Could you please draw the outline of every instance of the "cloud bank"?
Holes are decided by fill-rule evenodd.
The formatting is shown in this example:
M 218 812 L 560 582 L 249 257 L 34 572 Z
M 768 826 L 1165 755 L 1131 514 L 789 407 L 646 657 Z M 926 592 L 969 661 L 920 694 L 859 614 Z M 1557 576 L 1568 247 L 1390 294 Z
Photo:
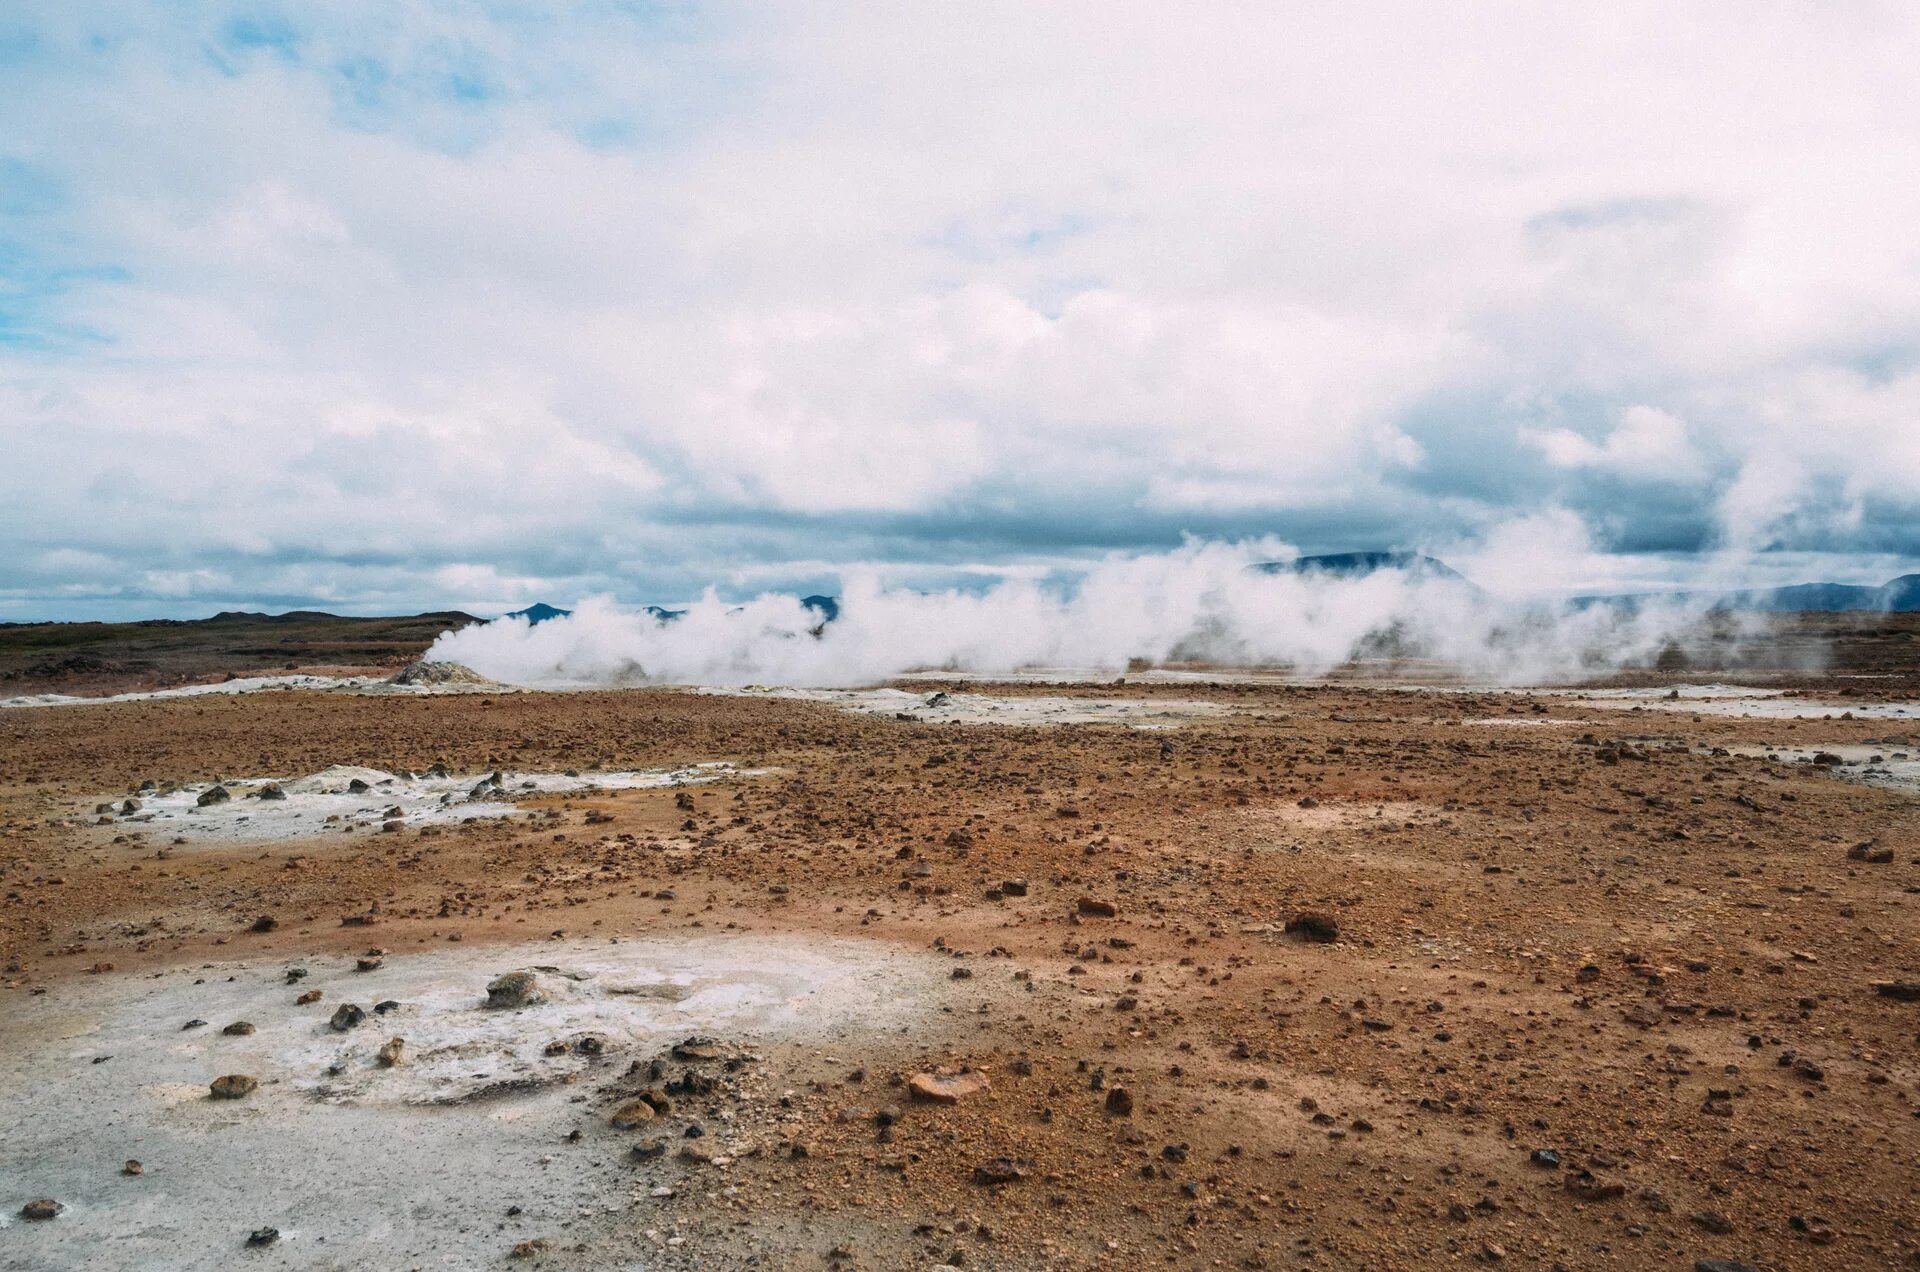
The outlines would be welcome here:
M 1581 522 L 1595 550 L 1548 590 L 1685 581 L 1734 550 L 1757 583 L 1888 578 L 1920 556 L 1920 14 L 1904 4 L 1611 5 L 1575 12 L 1496 4 L 1367 7 L 963 4 L 935 6 L 558 3 L 23 3 L 0 15 L 0 618 L 208 612 L 228 605 L 500 609 L 600 592 L 635 601 L 825 588 L 850 565 L 917 588 L 1074 572 L 1112 552 L 1173 551 L 1183 538 L 1277 535 L 1310 551 L 1444 543 L 1553 508 Z

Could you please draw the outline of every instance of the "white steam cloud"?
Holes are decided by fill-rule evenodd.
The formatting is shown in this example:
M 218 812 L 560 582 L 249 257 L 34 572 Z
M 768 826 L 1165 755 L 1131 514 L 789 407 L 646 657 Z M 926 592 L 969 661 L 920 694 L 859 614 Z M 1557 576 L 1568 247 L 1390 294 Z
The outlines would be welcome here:
M 1356 659 L 1424 659 L 1466 679 L 1512 685 L 1579 680 L 1654 661 L 1677 638 L 1697 629 L 1706 603 L 1677 601 L 1629 608 L 1501 599 L 1457 577 L 1388 568 L 1358 577 L 1254 571 L 1252 563 L 1293 555 L 1277 545 L 1192 542 L 1175 552 L 1107 559 L 1064 588 L 1011 580 L 982 593 L 928 592 L 885 586 L 868 575 L 844 579 L 838 619 L 827 624 L 792 596 L 766 595 L 739 605 L 723 602 L 710 592 L 671 622 L 600 600 L 585 601 L 571 616 L 535 624 L 507 618 L 441 636 L 426 656 L 461 663 L 502 682 L 525 685 L 640 684 L 859 686 L 924 669 L 1001 675 L 1039 667 L 1109 675 L 1143 663 L 1202 662 L 1230 667 L 1284 667 L 1303 677 L 1318 676 Z

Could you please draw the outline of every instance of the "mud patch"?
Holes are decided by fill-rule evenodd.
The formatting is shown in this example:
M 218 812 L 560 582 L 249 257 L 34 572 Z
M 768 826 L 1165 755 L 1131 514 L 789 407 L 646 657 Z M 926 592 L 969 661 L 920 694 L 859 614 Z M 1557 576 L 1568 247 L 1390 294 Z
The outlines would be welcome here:
M 1732 754 L 1749 758 L 1764 758 L 1778 763 L 1826 769 L 1842 780 L 1920 796 L 1920 747 L 1903 744 L 1837 744 L 1815 747 L 1736 746 L 1727 748 Z M 1841 761 L 1835 765 L 1827 757 Z
M 191 785 L 85 802 L 78 811 L 91 807 L 117 828 L 147 830 L 190 843 L 280 841 L 366 830 L 453 824 L 474 819 L 516 816 L 518 798 L 688 786 L 762 774 L 767 770 L 743 770 L 723 761 L 669 769 L 608 772 L 502 772 L 455 775 L 438 770 L 420 775 L 341 765 L 298 779 L 257 778 Z
M 1767 719 L 1920 719 L 1920 704 L 1889 702 L 1836 702 L 1796 696 L 1785 690 L 1714 684 L 1670 687 L 1568 691 L 1534 691 L 1544 695 L 1550 693 L 1580 708 L 1671 711 L 1699 715 Z
M 467 1268 L 498 1263 L 518 1240 L 556 1233 L 586 1217 L 625 1209 L 652 1184 L 590 1097 L 599 1085 L 694 1033 L 765 1051 L 764 1066 L 788 1050 L 935 1029 L 952 994 L 947 960 L 862 941 L 745 937 L 578 943 L 395 957 L 376 973 L 357 973 L 343 960 L 310 961 L 296 984 L 281 964 L 228 964 L 152 977 L 102 976 L 1 1002 L 0 1197 L 56 1197 L 68 1207 L 56 1223 L 12 1225 L 4 1235 L 6 1266 L 114 1269 L 233 1267 L 253 1229 L 278 1228 L 279 1242 L 256 1255 L 265 1266 Z M 485 1007 L 487 982 L 501 971 L 538 966 L 546 1002 L 518 1010 Z M 241 1100 L 209 1100 L 209 1080 L 228 1072 L 257 1076 L 260 1087 Z M 745 1151 L 750 1119 L 707 1127 L 716 1152 Z M 328 1027 L 332 1011 L 349 1000 L 367 1008 L 365 1022 L 342 1033 Z M 392 1036 L 406 1039 L 399 1065 L 383 1067 L 377 1051 Z M 622 987 L 666 985 L 672 994 L 622 993 Z M 244 1037 L 221 1032 L 238 1019 L 257 1027 Z M 679 1138 L 684 1117 L 663 1121 L 662 1133 Z M 297 994 L 320 989 L 320 1002 L 296 1007 Z M 127 1158 L 143 1163 L 138 1177 L 121 1173 Z
M 1387 827 L 1399 828 L 1422 822 L 1429 823 L 1445 814 L 1435 806 L 1412 801 L 1316 800 L 1310 804 L 1291 803 L 1259 810 L 1254 816 L 1255 820 L 1286 828 L 1314 832 L 1375 829 Z
M 1197 700 L 1096 698 L 1064 695 L 1014 696 L 942 692 L 916 693 L 894 688 L 855 690 L 824 690 L 750 687 L 745 689 L 703 688 L 698 693 L 774 697 L 819 702 L 856 714 L 880 716 L 928 724 L 995 725 L 1035 727 L 1074 724 L 1117 724 L 1138 729 L 1164 729 L 1237 714 L 1237 708 Z

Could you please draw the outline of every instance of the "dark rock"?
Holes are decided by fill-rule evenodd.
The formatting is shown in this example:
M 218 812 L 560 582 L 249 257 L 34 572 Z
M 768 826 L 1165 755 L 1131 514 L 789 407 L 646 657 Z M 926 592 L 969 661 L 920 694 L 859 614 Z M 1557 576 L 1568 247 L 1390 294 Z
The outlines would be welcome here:
M 280 1233 L 278 1229 L 271 1227 L 264 1227 L 252 1231 L 246 1239 L 245 1246 L 252 1248 L 258 1248 L 272 1245 L 280 1239 Z
M 546 999 L 540 990 L 538 980 L 532 972 L 522 970 L 502 974 L 487 985 L 487 1007 L 502 1009 L 515 1009 L 538 1004 Z
M 1322 912 L 1302 911 L 1287 919 L 1284 928 L 1285 932 L 1317 943 L 1331 943 L 1338 940 L 1340 930 L 1338 921 L 1333 915 Z
M 1604 1182 L 1585 1169 L 1566 1175 L 1563 1187 L 1568 1193 L 1580 1200 L 1597 1202 L 1616 1199 L 1625 1195 L 1625 1186 L 1615 1182 Z
M 222 785 L 215 785 L 200 795 L 196 801 L 196 807 L 205 807 L 227 802 L 231 799 L 230 792 Z
M 338 1032 L 346 1032 L 363 1022 L 366 1017 L 366 1011 L 356 1004 L 346 1003 L 339 1006 L 332 1015 L 329 1022 L 331 1028 Z
M 997 1186 L 1019 1181 L 1026 1177 L 1026 1171 L 1011 1158 L 1000 1156 L 978 1165 L 973 1169 L 972 1178 L 974 1183 L 983 1186 Z
M 675 1059 L 685 1062 L 692 1061 L 713 1061 L 721 1058 L 722 1051 L 721 1044 L 714 1038 L 702 1036 L 692 1036 L 674 1045 L 671 1053 Z
M 21 1209 L 19 1213 L 23 1219 L 38 1221 L 50 1220 L 58 1216 L 65 1208 L 63 1204 L 53 1199 L 39 1199 L 27 1202 Z
M 258 1080 L 250 1075 L 232 1074 L 216 1078 L 209 1086 L 211 1098 L 232 1100 L 242 1098 L 253 1092 L 258 1086 Z

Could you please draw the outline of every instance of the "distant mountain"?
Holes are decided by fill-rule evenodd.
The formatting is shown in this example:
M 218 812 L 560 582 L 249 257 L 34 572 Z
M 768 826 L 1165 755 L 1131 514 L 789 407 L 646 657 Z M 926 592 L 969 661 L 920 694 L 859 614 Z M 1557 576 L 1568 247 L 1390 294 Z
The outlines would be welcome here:
M 1882 600 L 1886 609 L 1896 612 L 1920 612 L 1920 574 L 1909 574 L 1895 578 L 1882 586 Z
M 1920 574 L 1907 574 L 1877 586 L 1830 583 L 1807 583 L 1767 589 L 1753 589 L 1713 593 L 1679 592 L 1577 597 L 1573 603 L 1584 606 L 1605 604 L 1635 606 L 1653 601 L 1676 601 L 1684 603 L 1705 603 L 1716 609 L 1763 612 L 1920 612 Z
M 504 617 L 526 619 L 531 626 L 557 618 L 570 616 L 573 611 L 552 606 L 542 602 L 534 604 L 523 609 L 509 613 Z
M 207 619 L 195 620 L 139 620 L 133 625 L 150 626 L 191 626 L 202 624 L 233 625 L 258 624 L 289 624 L 442 621 L 449 624 L 470 623 L 478 621 L 474 616 L 461 611 L 433 611 L 412 615 L 362 618 L 346 617 L 323 611 L 297 610 L 278 614 L 247 611 L 222 611 Z
M 800 599 L 801 606 L 818 614 L 820 627 L 835 620 L 839 614 L 840 608 L 837 598 L 824 595 L 810 595 Z M 644 606 L 644 611 L 662 623 L 670 623 L 683 617 L 688 612 L 684 609 L 669 609 L 655 605 Z
M 1364 577 L 1382 570 L 1400 570 L 1416 577 L 1453 580 L 1467 584 L 1465 577 L 1435 558 L 1408 551 L 1356 551 L 1300 557 L 1290 562 L 1277 561 L 1256 563 L 1250 569 L 1271 575 L 1291 574 L 1354 578 Z

